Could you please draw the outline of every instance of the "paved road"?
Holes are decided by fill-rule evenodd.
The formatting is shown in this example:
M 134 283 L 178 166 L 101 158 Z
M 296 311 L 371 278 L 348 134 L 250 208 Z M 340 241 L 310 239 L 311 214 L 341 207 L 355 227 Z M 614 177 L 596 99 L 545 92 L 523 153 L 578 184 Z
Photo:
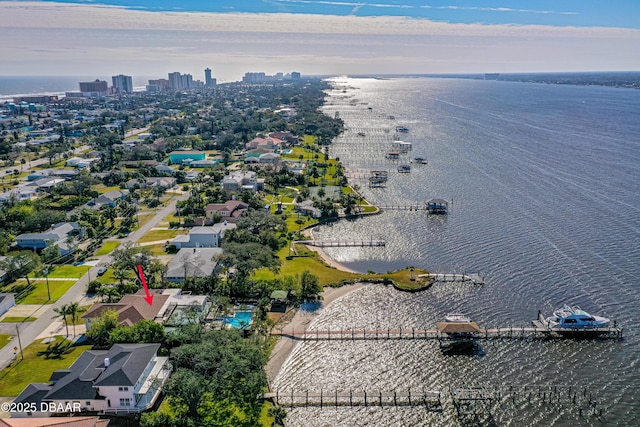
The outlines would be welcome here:
M 46 310 L 36 321 L 19 324 L 19 332 L 21 345 L 24 348 L 30 344 L 48 327 L 54 322 L 55 314 L 54 309 L 58 308 L 65 304 L 80 300 L 84 297 L 87 285 L 91 280 L 96 278 L 99 266 L 107 264 L 111 262 L 111 255 L 105 255 L 96 266 L 92 268 L 81 278 L 76 283 L 69 291 L 53 304 L 48 305 Z M 188 192 L 175 197 L 164 207 L 157 211 L 154 217 L 140 228 L 122 240 L 122 244 L 129 242 L 134 243 L 171 213 L 175 211 L 176 202 L 180 200 L 186 200 L 190 194 Z M 18 346 L 18 339 L 14 338 L 11 343 L 0 349 L 0 368 L 6 366 L 14 357 L 14 346 Z M 14 329 L 13 334 L 17 333 Z
M 28 162 L 24 165 L 19 165 L 0 169 L 0 176 L 6 176 L 11 173 L 16 169 L 20 170 L 23 169 L 31 169 L 36 166 L 38 166 L 49 162 L 49 158 L 41 158 Z M 91 148 L 90 146 L 84 145 L 73 150 L 73 154 L 79 154 L 82 152 Z

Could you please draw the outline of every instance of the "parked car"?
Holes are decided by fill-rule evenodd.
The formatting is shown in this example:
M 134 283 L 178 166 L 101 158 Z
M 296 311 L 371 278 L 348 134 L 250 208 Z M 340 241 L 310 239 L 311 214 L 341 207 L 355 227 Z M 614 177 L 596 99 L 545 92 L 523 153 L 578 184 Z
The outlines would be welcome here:
M 100 267 L 97 271 L 97 275 L 100 276 L 104 274 L 107 270 L 107 267 Z

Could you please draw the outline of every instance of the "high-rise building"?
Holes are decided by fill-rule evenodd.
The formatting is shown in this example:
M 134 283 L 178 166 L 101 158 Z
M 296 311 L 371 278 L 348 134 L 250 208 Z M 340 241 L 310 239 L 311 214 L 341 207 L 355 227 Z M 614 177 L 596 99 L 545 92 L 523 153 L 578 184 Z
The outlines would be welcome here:
M 132 78 L 131 76 L 127 76 L 120 74 L 122 75 L 112 76 L 112 81 L 113 89 L 115 94 L 121 95 L 125 93 L 129 94 L 133 93 L 133 89 Z
M 291 79 L 300 79 L 301 77 L 301 76 L 300 72 L 291 72 Z
M 149 80 L 146 89 L 149 92 L 158 92 L 163 91 L 169 89 L 169 80 L 165 79 L 158 79 L 156 80 Z
M 79 82 L 80 92 L 100 92 L 106 94 L 108 90 L 108 85 L 106 81 L 102 81 L 98 79 L 94 80 L 96 81 L 90 82 Z
M 175 90 L 188 89 L 193 86 L 193 79 L 191 74 L 182 74 L 178 72 L 168 73 L 169 88 Z
M 205 71 L 205 86 L 208 87 L 209 87 L 213 86 L 212 81 L 212 74 L 211 76 L 212 71 L 210 68 L 206 68 Z

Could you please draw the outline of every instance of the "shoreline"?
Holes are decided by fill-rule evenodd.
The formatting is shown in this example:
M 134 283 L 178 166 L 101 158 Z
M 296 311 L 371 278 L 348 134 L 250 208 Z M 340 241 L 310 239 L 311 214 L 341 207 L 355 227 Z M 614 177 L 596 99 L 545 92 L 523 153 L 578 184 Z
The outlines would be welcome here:
M 313 246 L 309 245 L 305 245 L 308 249 L 317 253 L 325 264 L 338 270 L 350 273 L 359 274 L 363 274 L 351 269 L 340 263 L 332 258 L 320 247 Z M 313 232 L 313 227 L 303 230 L 302 234 L 308 237 L 312 240 L 314 239 Z
M 363 282 L 350 285 L 346 285 L 338 288 L 324 287 L 322 294 L 322 303 L 320 307 L 312 312 L 300 309 L 296 309 L 296 313 L 293 317 L 282 329 L 293 330 L 305 329 L 324 309 L 336 300 L 364 286 Z M 265 368 L 269 386 L 272 384 L 283 366 L 299 342 L 290 338 L 280 337 L 272 350 L 268 361 Z

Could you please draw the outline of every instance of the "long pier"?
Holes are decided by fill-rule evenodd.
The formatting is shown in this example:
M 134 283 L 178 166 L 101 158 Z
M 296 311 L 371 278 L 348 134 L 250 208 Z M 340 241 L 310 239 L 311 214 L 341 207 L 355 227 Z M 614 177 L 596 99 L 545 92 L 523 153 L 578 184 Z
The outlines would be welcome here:
M 261 398 L 272 400 L 276 404 L 291 407 L 300 406 L 304 407 L 315 406 L 322 408 L 344 406 L 352 407 L 357 406 L 425 406 L 434 410 L 442 409 L 441 391 L 428 391 L 424 390 L 411 392 L 411 390 L 400 392 L 396 391 L 390 392 L 365 390 L 359 391 L 322 391 L 316 392 L 312 391 L 298 392 L 293 391 L 283 392 L 277 391 L 264 393 Z
M 301 407 L 335 408 L 342 407 L 378 407 L 423 406 L 426 410 L 434 412 L 444 412 L 444 405 L 453 405 L 458 417 L 477 416 L 484 412 L 491 412 L 492 405 L 518 407 L 522 405 L 530 405 L 532 401 L 540 402 L 548 408 L 563 409 L 571 409 L 581 417 L 602 417 L 604 410 L 587 387 L 574 385 L 506 385 L 494 386 L 490 385 L 481 387 L 453 388 L 442 390 L 413 389 L 386 391 L 372 389 L 326 390 L 312 391 L 280 390 L 270 391 L 257 396 L 260 399 L 270 400 L 275 404 L 290 408 Z
M 380 240 L 373 240 L 351 241 L 334 241 L 312 240 L 304 240 L 302 241 L 293 241 L 292 244 L 302 244 L 319 247 L 380 247 L 386 245 L 386 241 Z
M 322 340 L 331 341 L 394 340 L 437 340 L 441 342 L 454 341 L 458 339 L 456 335 L 443 333 L 436 329 L 399 328 L 395 329 L 350 329 L 328 330 L 272 330 L 271 335 L 280 336 L 295 340 L 306 341 L 318 341 Z M 475 340 L 514 340 L 518 339 L 535 340 L 561 339 L 571 337 L 575 337 L 599 339 L 622 339 L 622 328 L 615 327 L 605 328 L 595 328 L 587 331 L 567 330 L 562 332 L 550 328 L 535 321 L 532 327 L 519 327 L 511 326 L 507 327 L 482 329 L 470 337 Z

